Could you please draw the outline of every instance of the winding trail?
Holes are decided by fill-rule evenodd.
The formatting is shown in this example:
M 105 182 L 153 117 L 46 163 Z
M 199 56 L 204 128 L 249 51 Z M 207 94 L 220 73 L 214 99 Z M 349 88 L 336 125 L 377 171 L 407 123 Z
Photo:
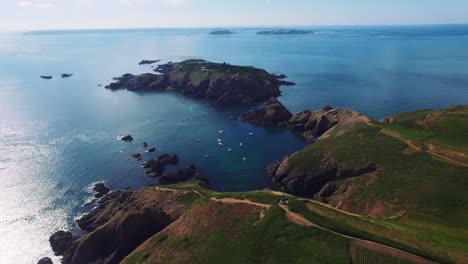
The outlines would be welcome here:
M 436 153 L 435 147 L 431 144 L 430 143 L 427 150 L 423 150 L 422 148 L 418 147 L 412 143 L 411 139 L 408 140 L 402 137 L 398 132 L 391 130 L 383 128 L 371 122 L 366 122 L 366 124 L 370 126 L 375 127 L 381 128 L 380 134 L 381 133 L 399 140 L 403 142 L 407 145 L 409 149 L 415 152 L 421 152 L 423 151 L 430 155 L 433 159 L 446 163 L 457 166 L 462 167 L 468 167 L 468 164 L 454 159 L 441 154 L 437 152 Z
M 286 218 L 290 221 L 296 224 L 307 227 L 312 227 L 320 229 L 348 239 L 353 247 L 363 247 L 375 251 L 379 252 L 402 259 L 412 263 L 419 264 L 436 264 L 436 262 L 431 261 L 416 255 L 388 246 L 378 243 L 367 240 L 360 239 L 358 238 L 343 234 L 319 225 L 310 221 L 300 214 L 295 212 L 292 212 L 287 205 L 283 204 L 279 204 L 279 207 L 283 209 L 285 213 Z M 247 204 L 253 205 L 261 207 L 265 209 L 270 209 L 273 205 L 253 202 L 248 200 L 242 200 L 231 198 L 211 198 L 211 200 L 228 204 L 234 204 L 238 203 Z

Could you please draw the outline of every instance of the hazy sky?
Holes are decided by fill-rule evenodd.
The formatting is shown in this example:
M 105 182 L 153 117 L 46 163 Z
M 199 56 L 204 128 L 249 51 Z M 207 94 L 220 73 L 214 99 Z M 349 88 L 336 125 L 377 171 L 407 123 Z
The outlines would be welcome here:
M 51 29 L 109 28 L 156 27 L 195 27 L 206 26 L 211 27 L 234 26 L 299 25 L 350 25 L 381 24 L 428 24 L 451 23 L 468 23 L 468 0 L 0 0 L 0 30 Z

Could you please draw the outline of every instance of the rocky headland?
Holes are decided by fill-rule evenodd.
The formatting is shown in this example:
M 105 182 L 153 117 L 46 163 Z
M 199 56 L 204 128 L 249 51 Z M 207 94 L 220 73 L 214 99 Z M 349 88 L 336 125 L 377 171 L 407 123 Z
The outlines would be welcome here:
M 184 202 L 192 200 L 195 193 L 188 191 L 171 191 L 157 190 L 153 187 L 147 187 L 137 191 L 127 189 L 113 192 L 103 197 L 98 203 L 97 207 L 88 214 L 77 220 L 77 225 L 86 233 L 82 236 L 78 236 L 66 231 L 59 231 L 53 234 L 49 240 L 55 255 L 62 256 L 62 263 L 66 264 L 97 263 L 118 263 L 136 248 L 146 240 L 166 227 L 184 214 L 190 205 Z
M 357 123 L 365 122 L 369 122 L 370 119 L 351 109 L 339 108 L 335 108 L 330 105 L 325 105 L 321 110 L 315 111 L 307 110 L 293 114 L 279 101 L 275 98 L 270 98 L 263 106 L 254 109 L 239 117 L 240 120 L 250 122 L 255 124 L 273 126 L 281 126 L 290 128 L 296 130 L 310 142 L 314 142 L 338 125 L 342 127 L 347 126 L 352 126 Z
M 129 91 L 140 92 L 149 92 L 170 90 L 174 90 L 181 93 L 185 96 L 195 98 L 203 98 L 215 101 L 215 105 L 222 106 L 245 105 L 254 105 L 260 102 L 267 100 L 272 97 L 278 97 L 281 93 L 279 87 L 283 85 L 294 85 L 294 83 L 284 81 L 285 76 L 271 74 L 264 70 L 252 67 L 230 65 L 226 63 L 214 63 L 203 60 L 188 60 L 181 62 L 158 65 L 155 70 L 158 74 L 149 73 L 138 75 L 126 74 L 120 77 L 114 78 L 115 82 L 105 87 L 111 90 L 120 90 L 125 89 Z

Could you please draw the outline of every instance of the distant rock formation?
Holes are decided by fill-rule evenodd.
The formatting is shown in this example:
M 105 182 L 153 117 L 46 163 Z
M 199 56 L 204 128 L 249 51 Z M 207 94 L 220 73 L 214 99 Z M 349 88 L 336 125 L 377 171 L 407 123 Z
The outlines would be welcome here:
M 228 35 L 233 34 L 235 33 L 229 30 L 216 30 L 211 32 L 208 34 L 215 35 Z
M 53 78 L 53 76 L 47 76 L 43 75 L 39 77 L 46 80 L 49 80 Z
M 287 35 L 304 34 L 314 34 L 314 32 L 309 30 L 304 30 L 286 29 L 280 29 L 276 30 L 270 30 L 260 31 L 256 33 L 259 35 Z
M 73 76 L 73 74 L 69 74 L 65 73 L 60 75 L 62 76 L 60 77 L 64 78 L 68 78 L 72 76 Z
M 162 74 L 153 74 L 149 73 L 138 75 L 126 74 L 121 77 L 113 78 L 116 82 L 109 84 L 106 88 L 112 90 L 116 90 L 125 89 L 129 91 L 142 91 L 146 92 L 155 91 L 160 91 L 171 89 L 181 93 L 187 97 L 198 98 L 205 98 L 215 101 L 215 105 L 223 106 L 240 105 L 254 105 L 260 102 L 267 100 L 272 97 L 278 97 L 281 93 L 279 89 L 280 85 L 294 85 L 294 83 L 284 81 L 283 79 L 269 73 L 264 70 L 251 67 L 229 65 L 225 63 L 214 63 L 203 60 L 188 60 L 181 62 L 160 65 L 154 70 Z

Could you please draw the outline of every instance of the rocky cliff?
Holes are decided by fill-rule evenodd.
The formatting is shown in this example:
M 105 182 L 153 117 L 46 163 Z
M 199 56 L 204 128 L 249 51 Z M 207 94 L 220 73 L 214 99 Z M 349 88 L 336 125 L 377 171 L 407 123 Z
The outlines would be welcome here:
M 309 141 L 314 142 L 323 136 L 327 136 L 335 126 L 346 127 L 351 127 L 357 123 L 370 122 L 370 119 L 351 109 L 338 108 L 334 108 L 330 105 L 324 106 L 321 110 L 315 111 L 307 110 L 293 114 L 280 102 L 276 98 L 272 98 L 261 107 L 254 109 L 243 115 L 238 119 L 261 125 L 267 125 L 282 126 L 294 129 L 303 135 Z
M 189 208 L 189 203 L 196 198 L 197 194 L 190 191 L 172 191 L 148 187 L 138 191 L 126 190 L 117 191 L 104 196 L 94 210 L 77 221 L 78 226 L 87 233 L 82 236 L 75 236 L 65 231 L 58 231 L 51 236 L 50 241 L 52 248 L 56 255 L 63 256 L 62 263 L 66 264 L 105 263 L 118 263 L 138 246 L 152 236 L 166 227 L 181 216 Z

